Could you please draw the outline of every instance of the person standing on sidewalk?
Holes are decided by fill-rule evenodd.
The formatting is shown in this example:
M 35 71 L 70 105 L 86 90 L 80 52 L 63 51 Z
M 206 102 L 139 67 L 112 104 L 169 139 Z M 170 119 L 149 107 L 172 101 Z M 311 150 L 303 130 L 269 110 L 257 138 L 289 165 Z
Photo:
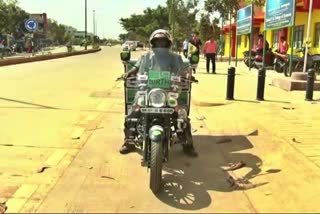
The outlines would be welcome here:
M 210 40 L 208 40 L 205 44 L 203 48 L 203 52 L 206 58 L 206 65 L 207 73 L 209 73 L 210 64 L 210 60 L 212 63 L 212 73 L 215 74 L 216 74 L 216 56 L 218 49 L 218 45 L 216 41 L 214 40 L 214 36 L 211 36 Z

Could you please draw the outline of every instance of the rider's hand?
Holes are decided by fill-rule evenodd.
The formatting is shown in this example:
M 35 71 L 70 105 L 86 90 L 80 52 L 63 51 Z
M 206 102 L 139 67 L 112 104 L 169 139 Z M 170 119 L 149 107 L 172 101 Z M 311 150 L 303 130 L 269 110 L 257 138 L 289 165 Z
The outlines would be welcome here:
M 199 82 L 197 79 L 196 80 L 194 76 L 191 76 L 191 81 L 197 83 Z
M 129 72 L 124 73 L 121 77 L 123 80 L 127 80 L 129 76 L 130 77 L 132 74 Z

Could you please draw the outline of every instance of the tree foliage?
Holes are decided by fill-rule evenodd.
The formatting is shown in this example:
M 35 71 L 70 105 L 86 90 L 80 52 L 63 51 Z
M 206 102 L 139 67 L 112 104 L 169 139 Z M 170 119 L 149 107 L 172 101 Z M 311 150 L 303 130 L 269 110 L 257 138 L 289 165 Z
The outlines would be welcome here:
M 239 0 L 206 0 L 205 3 L 205 10 L 211 13 L 215 12 L 219 12 L 224 20 L 228 19 L 230 12 L 234 18 L 236 15 L 236 11 L 239 10 L 239 3 L 243 1 Z M 251 4 L 252 3 L 257 6 L 262 6 L 265 4 L 265 0 L 245 0 L 246 5 L 247 4 Z
M 8 33 L 17 34 L 21 32 L 23 32 L 23 20 L 27 19 L 29 17 L 28 13 L 24 11 L 24 10 L 17 6 L 17 0 L 0 0 L 0 33 Z
M 128 18 L 122 18 L 121 17 L 120 22 L 122 26 L 128 33 L 119 35 L 120 40 L 130 39 L 131 40 L 137 40 L 145 42 L 147 42 L 151 33 L 155 30 L 159 28 L 163 28 L 168 29 L 168 12 L 166 8 L 161 6 L 159 6 L 155 9 L 153 9 L 149 8 L 145 9 L 142 15 L 133 14 Z
M 127 39 L 140 41 L 147 42 L 149 37 L 154 30 L 159 29 L 165 29 L 169 30 L 174 38 L 175 45 L 176 47 L 181 46 L 182 41 L 190 36 L 193 31 L 198 31 L 202 27 L 196 19 L 196 17 L 199 12 L 197 7 L 199 0 L 167 0 L 166 5 L 164 6 L 159 6 L 155 9 L 147 8 L 141 15 L 134 14 L 127 18 L 121 18 L 120 22 L 122 26 L 127 33 L 119 35 L 119 39 L 123 41 Z M 203 29 L 204 31 L 209 29 Z
M 212 36 L 216 39 L 218 39 L 220 34 L 220 27 L 218 27 L 218 23 L 219 21 L 216 17 L 212 22 L 210 19 L 210 15 L 208 14 L 201 14 L 201 18 L 198 26 L 200 39 L 201 38 L 204 41 L 209 40 Z

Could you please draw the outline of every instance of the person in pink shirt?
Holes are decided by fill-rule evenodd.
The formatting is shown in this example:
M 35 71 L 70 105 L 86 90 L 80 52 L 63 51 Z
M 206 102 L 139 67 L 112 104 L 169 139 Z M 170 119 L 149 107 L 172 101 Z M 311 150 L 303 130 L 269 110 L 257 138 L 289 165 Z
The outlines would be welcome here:
M 284 36 L 282 36 L 281 35 L 280 40 L 279 50 L 281 54 L 287 54 L 287 53 L 289 46 L 287 42 L 288 41 L 286 41 Z
M 215 74 L 216 74 L 216 64 L 215 59 L 216 61 L 216 55 L 218 51 L 218 45 L 216 41 L 214 40 L 214 36 L 211 36 L 210 40 L 208 40 L 205 44 L 203 48 L 203 52 L 206 57 L 206 65 L 207 73 L 209 73 L 210 67 L 210 60 L 212 63 L 212 73 Z

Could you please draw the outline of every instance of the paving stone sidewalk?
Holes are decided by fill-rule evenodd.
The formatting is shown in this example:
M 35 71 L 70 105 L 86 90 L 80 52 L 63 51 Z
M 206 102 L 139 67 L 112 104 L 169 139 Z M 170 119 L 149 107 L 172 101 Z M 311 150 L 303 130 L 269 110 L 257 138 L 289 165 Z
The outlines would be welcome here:
M 232 115 L 240 116 L 247 127 L 257 128 L 264 131 L 273 137 L 281 139 L 288 143 L 297 151 L 303 155 L 319 167 L 320 167 L 320 137 L 319 133 L 320 119 L 320 91 L 314 91 L 314 101 L 310 102 L 305 101 L 305 91 L 294 91 L 288 92 L 271 85 L 272 78 L 284 76 L 273 71 L 267 71 L 265 91 L 265 101 L 260 102 L 256 100 L 257 86 L 257 70 L 253 68 L 250 72 L 241 60 L 236 68 L 235 93 L 235 101 L 226 101 L 227 70 L 229 66 L 228 62 L 217 62 L 217 74 L 206 74 L 205 61 L 202 59 L 195 75 L 200 84 L 193 86 L 193 102 L 198 106 L 202 107 L 203 112 L 210 117 L 210 112 L 218 108 L 223 110 L 223 106 L 233 105 L 238 107 L 232 109 L 232 112 L 225 112 L 230 115 L 224 115 L 224 117 Z M 215 126 L 217 132 L 219 132 L 219 127 Z M 236 65 L 233 61 L 232 66 Z

